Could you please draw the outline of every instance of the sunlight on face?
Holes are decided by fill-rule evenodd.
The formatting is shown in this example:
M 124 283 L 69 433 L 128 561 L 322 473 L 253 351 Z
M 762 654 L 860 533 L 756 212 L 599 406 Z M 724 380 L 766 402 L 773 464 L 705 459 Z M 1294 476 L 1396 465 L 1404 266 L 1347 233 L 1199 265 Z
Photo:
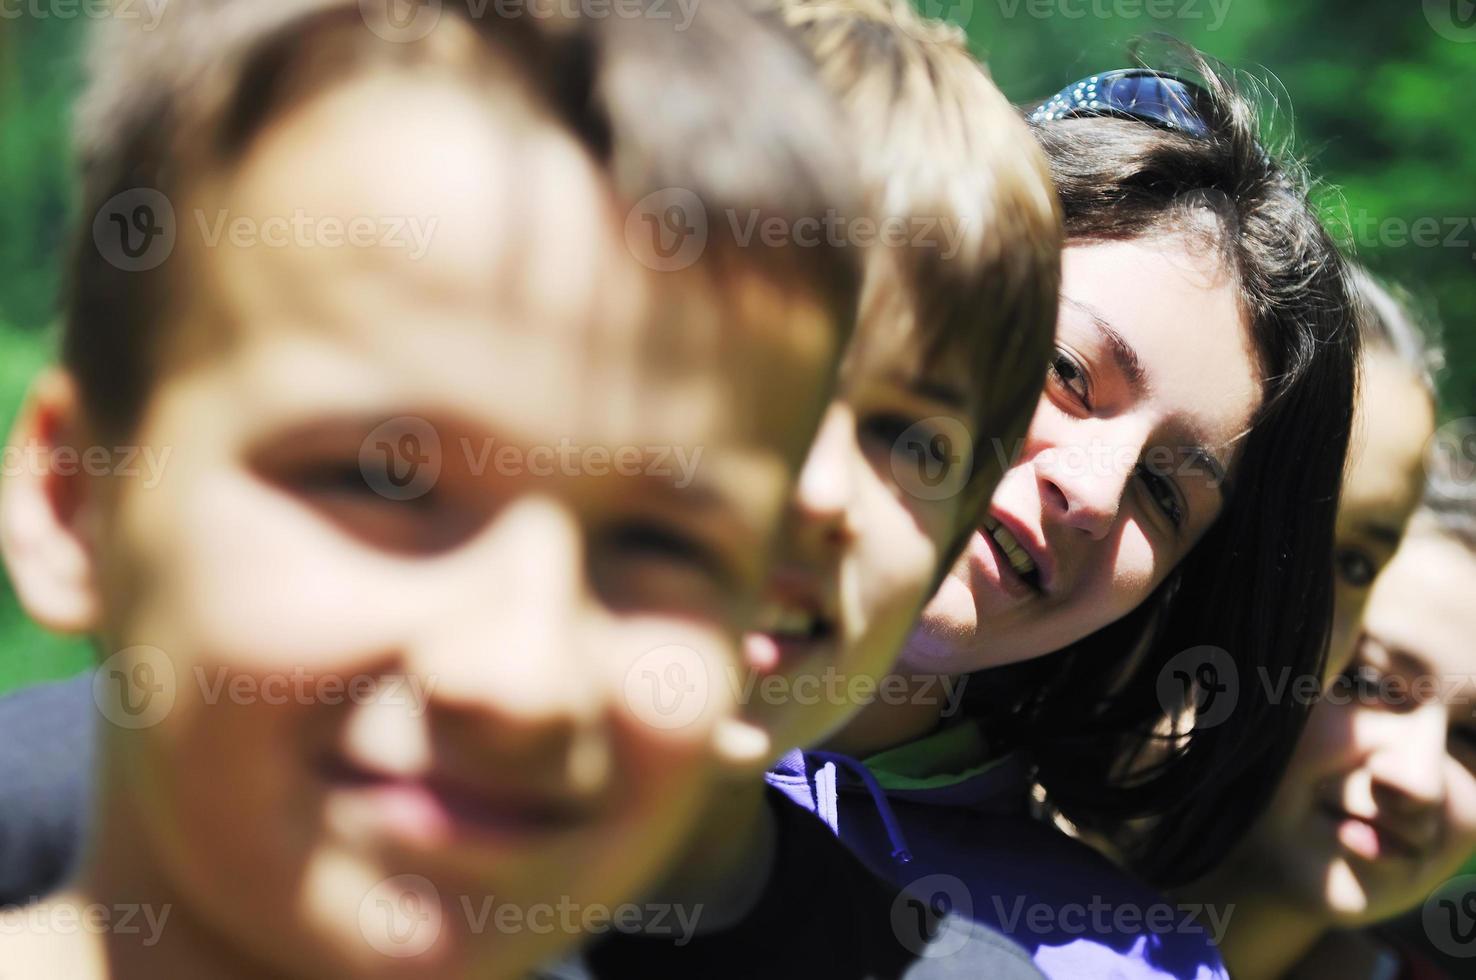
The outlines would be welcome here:
M 1051 374 L 1030 429 L 994 495 L 989 518 L 928 607 L 903 661 L 913 667 L 958 674 L 1053 652 L 1113 622 L 1140 604 L 1194 545 L 1221 512 L 1225 476 L 1233 481 L 1236 446 L 1260 403 L 1260 376 L 1233 280 L 1215 255 L 1180 235 L 1152 239 L 1071 245 L 1063 254 L 1062 305 Z

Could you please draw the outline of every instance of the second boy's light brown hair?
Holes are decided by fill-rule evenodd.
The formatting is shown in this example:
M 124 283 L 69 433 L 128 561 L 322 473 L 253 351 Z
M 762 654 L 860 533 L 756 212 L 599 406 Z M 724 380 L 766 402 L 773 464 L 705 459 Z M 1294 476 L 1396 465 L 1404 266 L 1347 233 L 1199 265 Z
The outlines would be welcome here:
M 975 464 L 960 512 L 963 524 L 948 558 L 956 557 L 988 503 L 990 455 L 1010 452 L 1026 427 L 1038 400 L 1056 323 L 1062 241 L 1061 216 L 1048 166 L 1025 122 L 968 50 L 964 33 L 954 25 L 920 16 L 905 0 L 775 0 L 784 17 L 814 54 L 823 80 L 837 93 L 850 118 L 865 191 L 879 220 L 908 220 L 911 229 L 906 244 L 875 250 L 868 263 L 860 317 L 863 336 L 871 323 L 885 322 L 908 330 L 930 368 L 945 358 L 963 368 L 973 402 Z

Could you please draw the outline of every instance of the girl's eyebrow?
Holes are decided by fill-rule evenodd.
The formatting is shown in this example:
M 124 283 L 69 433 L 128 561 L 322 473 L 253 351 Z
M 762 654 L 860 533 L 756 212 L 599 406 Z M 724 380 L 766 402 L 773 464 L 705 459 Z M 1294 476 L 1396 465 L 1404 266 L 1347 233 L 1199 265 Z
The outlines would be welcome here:
M 1140 394 L 1144 386 L 1145 373 L 1136 350 L 1126 338 L 1117 330 L 1100 310 L 1071 297 L 1062 295 L 1063 301 L 1087 315 L 1104 339 L 1118 368 L 1136 394 Z

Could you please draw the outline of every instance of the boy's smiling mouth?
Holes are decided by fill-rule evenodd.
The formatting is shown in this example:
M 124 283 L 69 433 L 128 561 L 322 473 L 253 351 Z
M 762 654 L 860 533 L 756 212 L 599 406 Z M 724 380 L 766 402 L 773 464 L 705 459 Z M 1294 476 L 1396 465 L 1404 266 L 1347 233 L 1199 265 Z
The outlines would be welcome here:
M 833 646 L 839 634 L 839 605 L 825 594 L 835 591 L 822 588 L 821 577 L 800 569 L 792 567 L 775 572 L 768 595 L 759 607 L 754 629 L 745 635 L 744 652 L 749 667 L 763 673 L 771 673 L 793 664 L 799 659 L 826 652 Z
M 510 786 L 468 781 L 449 773 L 431 772 L 410 776 L 391 774 L 358 765 L 340 755 L 326 761 L 321 770 L 329 792 L 351 803 L 359 816 L 415 848 L 464 847 L 482 851 L 522 848 L 556 837 L 586 824 L 590 816 L 590 809 L 550 795 Z

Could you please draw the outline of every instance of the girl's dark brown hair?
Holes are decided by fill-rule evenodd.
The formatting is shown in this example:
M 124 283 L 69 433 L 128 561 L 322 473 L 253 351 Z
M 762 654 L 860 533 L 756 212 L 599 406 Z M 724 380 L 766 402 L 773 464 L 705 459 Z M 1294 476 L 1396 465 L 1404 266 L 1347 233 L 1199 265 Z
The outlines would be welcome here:
M 1236 283 L 1261 375 L 1263 401 L 1244 438 L 1224 508 L 1216 523 L 1155 592 L 1132 613 L 1073 645 L 1039 660 L 991 671 L 969 686 L 975 709 L 996 738 L 1026 753 L 1053 812 L 1103 840 L 1137 872 L 1163 885 L 1193 879 L 1225 854 L 1269 799 L 1300 730 L 1306 710 L 1282 681 L 1321 674 L 1331 623 L 1333 533 L 1354 402 L 1358 345 L 1347 268 L 1311 204 L 1304 170 L 1261 139 L 1257 107 L 1223 70 L 1192 49 L 1177 45 L 1174 73 L 1204 85 L 1207 136 L 1198 137 L 1130 119 L 1097 117 L 1042 121 L 1035 126 L 1061 196 L 1068 242 L 1123 240 L 1187 232 L 1192 247 L 1215 247 Z M 1173 679 L 1176 654 L 1206 646 L 1220 648 L 1234 662 L 1237 676 L 1219 696 L 1234 700 L 1228 719 L 1193 727 L 1197 689 Z

